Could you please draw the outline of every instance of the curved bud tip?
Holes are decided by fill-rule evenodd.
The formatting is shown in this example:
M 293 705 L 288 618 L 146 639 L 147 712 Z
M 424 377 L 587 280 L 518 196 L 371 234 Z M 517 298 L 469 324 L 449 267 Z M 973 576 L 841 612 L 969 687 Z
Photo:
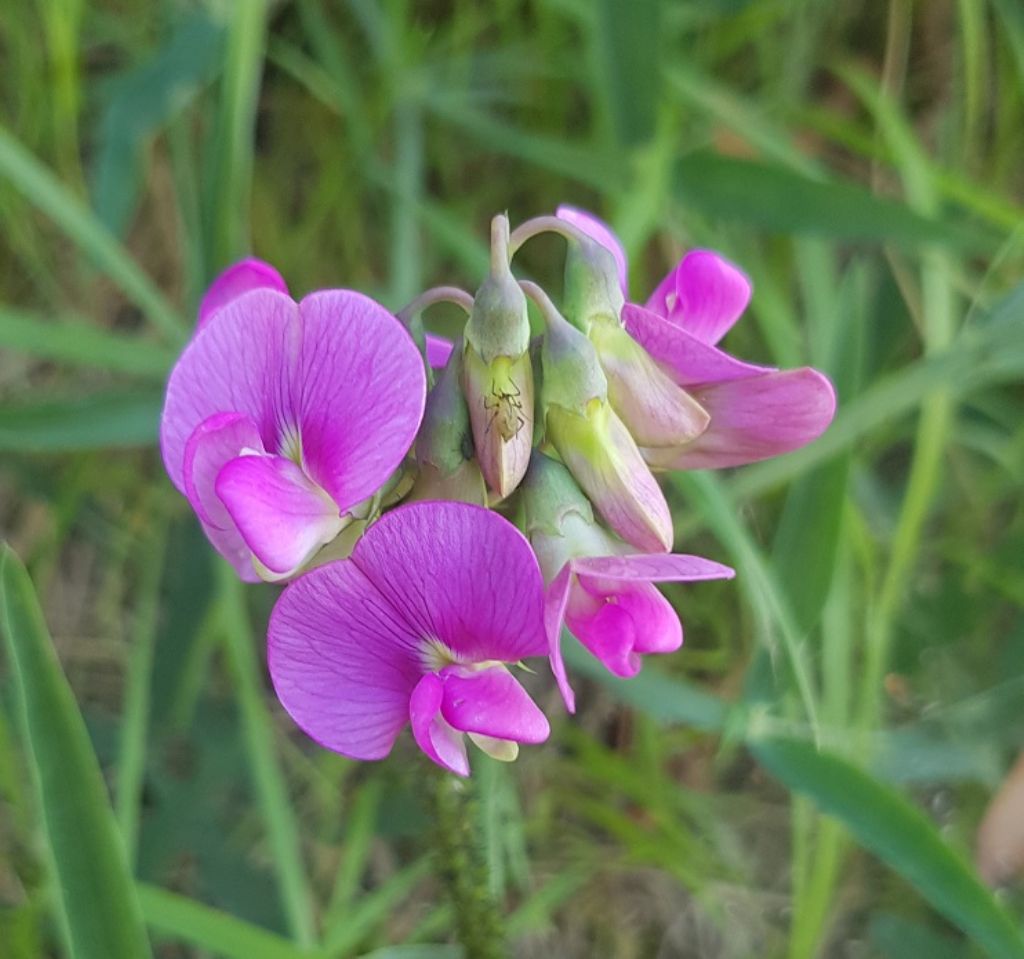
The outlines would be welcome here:
M 529 349 L 530 329 L 526 297 L 511 271 L 508 256 L 508 219 L 500 215 L 492 224 L 491 270 L 477 292 L 465 329 L 465 340 L 488 363 L 500 356 L 518 358 Z
M 525 352 L 516 358 L 500 355 L 488 363 L 472 345 L 467 345 L 463 359 L 463 387 L 468 407 L 473 438 L 480 469 L 489 487 L 501 498 L 510 495 L 520 483 L 529 464 L 534 422 L 534 385 L 530 355 Z

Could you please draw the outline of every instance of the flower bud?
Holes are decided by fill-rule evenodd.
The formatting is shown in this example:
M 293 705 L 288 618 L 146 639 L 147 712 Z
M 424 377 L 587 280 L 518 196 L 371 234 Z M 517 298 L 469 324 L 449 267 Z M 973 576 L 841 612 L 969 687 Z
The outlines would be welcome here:
M 461 345 L 457 345 L 427 397 L 424 416 L 415 445 L 419 474 L 408 500 L 438 499 L 455 500 L 485 505 L 486 492 L 479 466 L 473 458 L 473 443 L 469 413 L 461 388 L 462 355 Z
M 579 329 L 588 332 L 591 323 L 597 318 L 618 319 L 624 304 L 625 260 L 618 242 L 602 223 L 582 212 L 568 207 L 560 207 L 556 216 L 576 228 L 577 238 L 568 240 L 565 264 L 565 282 L 563 305 L 566 317 Z M 604 242 L 597 238 L 606 234 Z
M 639 445 L 647 448 L 678 447 L 693 440 L 707 429 L 711 418 L 700 404 L 668 376 L 615 318 L 599 317 L 590 324 L 588 336 L 595 347 L 607 378 L 609 400 Z
M 538 290 L 538 301 L 549 324 L 542 349 L 542 398 L 546 436 L 605 521 L 626 541 L 647 552 L 670 551 L 673 537 L 671 516 L 664 496 L 642 457 L 635 441 L 608 402 L 608 384 L 591 341 L 560 316 L 548 298 Z
M 521 487 L 524 516 L 524 530 L 535 551 L 545 582 L 550 582 L 567 561 L 579 556 L 601 556 L 615 553 L 623 546 L 597 524 L 589 501 L 564 465 L 540 453 L 535 453 Z
M 501 214 L 492 221 L 491 273 L 477 292 L 465 332 L 462 379 L 478 461 L 488 485 L 502 498 L 512 493 L 522 478 L 528 465 L 533 436 L 533 375 L 529 352 L 530 329 L 525 297 L 508 265 L 508 218 Z

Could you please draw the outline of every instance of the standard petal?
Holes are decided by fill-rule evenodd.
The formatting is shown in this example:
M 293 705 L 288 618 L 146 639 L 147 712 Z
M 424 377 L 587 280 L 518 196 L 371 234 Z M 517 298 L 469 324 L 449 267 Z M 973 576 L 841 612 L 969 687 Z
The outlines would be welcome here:
M 823 375 L 811 367 L 771 373 L 760 377 L 723 383 L 695 390 L 694 395 L 711 415 L 711 423 L 707 431 L 691 443 L 677 450 L 644 450 L 645 458 L 652 467 L 668 469 L 699 469 L 732 467 L 786 453 L 805 445 L 820 436 L 832 420 L 835 410 L 835 394 L 831 382 Z
M 230 460 L 220 471 L 214 484 L 217 495 L 255 557 L 274 574 L 287 575 L 299 567 L 320 547 L 335 537 L 343 526 L 337 507 L 324 493 L 313 485 L 298 466 L 283 457 L 264 455 L 246 455 Z
M 185 446 L 183 468 L 184 492 L 200 520 L 206 525 L 222 530 L 233 528 L 233 522 L 215 491 L 215 483 L 218 473 L 228 461 L 241 455 L 243 451 L 264 452 L 262 441 L 255 423 L 246 415 L 235 413 L 218 413 L 203 421 L 194 431 Z
M 257 426 L 265 449 L 277 453 L 282 427 L 289 425 L 289 367 L 298 335 L 298 307 L 288 296 L 274 290 L 259 289 L 242 294 L 218 311 L 216 323 L 209 323 L 196 333 L 170 374 L 161 422 L 161 446 L 166 469 L 174 485 L 184 493 L 183 469 L 185 444 L 198 426 L 213 415 L 228 412 L 248 416 Z
M 356 547 L 351 559 L 403 615 L 422 643 L 437 639 L 464 660 L 476 663 L 492 660 L 510 662 L 547 652 L 543 618 L 543 588 L 539 567 L 527 540 L 513 525 L 494 512 L 465 503 L 430 501 L 407 504 L 390 512 L 372 525 Z
M 739 268 L 717 253 L 709 250 L 693 250 L 685 255 L 677 266 L 659 285 L 646 306 L 684 328 L 698 339 L 710 345 L 717 343 L 743 313 L 751 297 L 752 287 L 749 279 Z
M 690 390 L 701 385 L 754 377 L 773 372 L 774 368 L 746 363 L 701 340 L 688 331 L 648 309 L 627 303 L 623 310 L 623 319 L 626 329 L 647 351 L 653 358 L 664 366 L 671 377 L 679 385 Z
M 425 333 L 425 342 L 426 358 L 429 365 L 436 370 L 445 367 L 454 348 L 453 341 L 437 334 Z
M 409 699 L 422 674 L 419 656 L 405 623 L 353 563 L 343 560 L 312 570 L 286 588 L 275 605 L 268 627 L 268 666 L 275 690 L 286 711 L 307 734 L 329 749 L 357 759 L 379 759 L 389 754 L 395 739 L 410 718 Z
M 430 673 L 422 677 L 412 694 L 409 705 L 410 722 L 414 739 L 425 754 L 437 764 L 461 776 L 468 776 L 470 771 L 463 734 L 453 728 L 441 714 L 441 708 L 444 695 L 444 684 L 436 674 Z
M 457 666 L 443 669 L 440 675 L 444 683 L 444 695 L 441 708 L 445 720 L 457 730 L 520 743 L 541 743 L 549 737 L 550 729 L 547 719 L 526 691 L 504 666 L 495 666 L 481 671 Z
M 376 492 L 401 463 L 413 442 L 423 414 L 426 388 L 424 362 L 407 331 L 393 315 L 367 296 L 346 290 L 325 290 L 306 297 L 299 306 L 302 330 L 289 404 L 301 433 L 304 467 L 312 478 L 329 493 L 343 512 Z
M 561 648 L 561 637 L 566 607 L 573 578 L 570 564 L 566 563 L 552 581 L 546 590 L 544 616 L 550 665 L 568 712 L 575 713 L 575 696 L 567 676 Z
M 276 269 L 266 262 L 253 258 L 247 258 L 227 268 L 212 283 L 202 298 L 198 312 L 197 329 L 204 327 L 216 313 L 233 300 L 250 290 L 268 288 L 288 295 L 287 285 Z
M 621 288 L 624 296 L 627 292 L 628 276 L 627 257 L 621 243 L 608 225 L 595 216 L 583 210 L 567 205 L 560 205 L 555 212 L 557 217 L 568 222 L 612 253 L 615 259 Z
M 645 581 L 656 582 L 679 581 L 695 581 L 733 578 L 736 572 L 729 567 L 698 556 L 682 554 L 634 554 L 579 558 L 572 560 L 573 570 L 581 576 L 586 575 L 621 581 Z

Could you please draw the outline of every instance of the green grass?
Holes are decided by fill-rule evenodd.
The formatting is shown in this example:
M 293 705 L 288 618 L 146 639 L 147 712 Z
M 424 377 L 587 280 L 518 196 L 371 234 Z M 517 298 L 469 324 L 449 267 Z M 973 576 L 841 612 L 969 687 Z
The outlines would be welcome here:
M 64 0 L 5 6 L 0 21 L 5 70 L 0 135 L 0 531 L 30 570 L 54 642 L 50 643 L 14 554 L 3 558 L 5 641 L 0 662 L 0 953 L 11 958 L 136 954 L 143 921 L 155 947 L 182 956 L 451 956 L 452 916 L 425 860 L 431 845 L 407 740 L 385 764 L 358 765 L 314 748 L 284 718 L 266 684 L 259 640 L 275 589 L 240 589 L 219 567 L 163 472 L 155 445 L 163 379 L 190 327 L 198 297 L 217 268 L 250 251 L 275 263 L 298 294 L 324 285 L 359 288 L 396 310 L 426 285 L 478 285 L 490 216 L 507 209 L 514 223 L 568 201 L 607 216 L 627 242 L 634 295 L 640 300 L 686 247 L 713 246 L 742 264 L 756 282 L 754 302 L 726 346 L 754 362 L 819 366 L 837 383 L 841 407 L 831 431 L 804 451 L 736 471 L 669 478 L 679 548 L 734 564 L 737 581 L 667 588 L 687 627 L 687 646 L 624 684 L 569 644 L 581 711 L 568 720 L 544 675 L 531 686 L 553 718 L 552 739 L 506 770 L 479 762 L 480 823 L 493 884 L 523 955 L 642 957 L 681 954 L 700 941 L 717 957 L 844 957 L 859 942 L 876 956 L 1024 956 L 1020 886 L 997 900 L 977 882 L 969 862 L 977 825 L 1021 744 L 1024 677 L 1024 396 L 1024 17 L 1014 0 L 698 2 L 549 0 L 485 4 L 355 0 L 193 5 Z M 522 268 L 557 292 L 562 248 L 540 240 L 522 254 Z M 105 885 L 82 879 L 86 858 L 106 873 Z

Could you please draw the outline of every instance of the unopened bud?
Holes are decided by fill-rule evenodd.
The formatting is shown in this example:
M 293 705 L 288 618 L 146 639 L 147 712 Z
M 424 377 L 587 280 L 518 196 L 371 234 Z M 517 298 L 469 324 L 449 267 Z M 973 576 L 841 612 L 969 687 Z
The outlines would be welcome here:
M 491 272 L 476 294 L 465 332 L 462 379 L 478 461 L 488 485 L 502 498 L 512 493 L 526 472 L 533 440 L 534 400 L 533 372 L 529 353 L 530 331 L 526 299 L 508 265 L 508 219 L 502 214 L 492 221 Z
M 529 287 L 543 312 L 548 326 L 541 353 L 543 370 L 542 399 L 546 436 L 607 524 L 628 542 L 647 552 L 670 551 L 673 537 L 671 515 L 660 488 L 644 461 L 635 441 L 608 402 L 608 382 L 602 370 L 594 347 L 588 338 L 568 324 L 539 288 Z
M 547 435 L 572 473 L 610 527 L 626 541 L 647 552 L 670 551 L 674 539 L 671 515 L 663 494 L 625 426 L 606 401 L 592 400 L 581 414 L 558 407 L 548 408 L 545 419 Z
M 563 206 L 558 209 L 557 216 L 574 227 L 577 234 L 577 239 L 569 239 L 565 265 L 565 284 L 563 308 L 568 319 L 585 333 L 597 318 L 618 319 L 624 304 L 625 256 L 617 239 L 604 223 L 583 211 Z
M 580 556 L 600 556 L 614 554 L 618 548 L 615 539 L 597 524 L 589 501 L 564 465 L 540 453 L 535 453 L 521 488 L 524 514 L 524 530 L 533 547 L 546 582 L 550 582 L 570 559 Z
M 691 441 L 704 432 L 710 423 L 710 416 L 701 405 L 663 371 L 640 344 L 630 336 L 617 319 L 601 317 L 592 321 L 588 334 L 597 351 L 601 365 L 607 377 L 609 400 L 639 445 L 645 447 L 678 447 Z
M 462 351 L 458 343 L 427 397 L 424 415 L 415 446 L 419 474 L 408 500 L 441 499 L 464 501 L 483 505 L 487 498 L 480 469 L 473 457 L 473 443 L 469 413 L 461 387 Z

